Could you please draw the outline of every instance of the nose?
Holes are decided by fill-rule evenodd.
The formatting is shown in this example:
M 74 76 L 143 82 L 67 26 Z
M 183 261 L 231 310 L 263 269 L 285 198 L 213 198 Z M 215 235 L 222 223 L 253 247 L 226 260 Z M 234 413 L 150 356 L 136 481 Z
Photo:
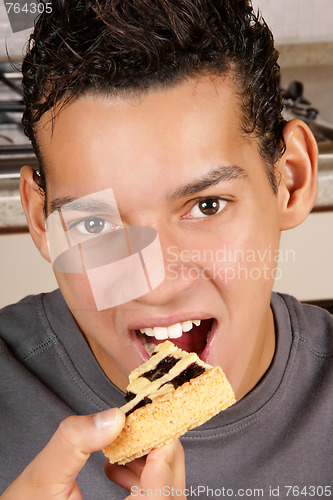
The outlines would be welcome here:
M 158 306 L 172 303 L 173 300 L 189 291 L 192 287 L 197 285 L 197 281 L 201 276 L 201 271 L 197 264 L 189 260 L 191 259 L 182 260 L 182 247 L 174 237 L 163 236 L 159 233 L 160 242 L 163 255 L 163 259 L 165 272 L 165 278 L 159 285 L 148 293 L 137 299 L 140 302 L 147 305 Z

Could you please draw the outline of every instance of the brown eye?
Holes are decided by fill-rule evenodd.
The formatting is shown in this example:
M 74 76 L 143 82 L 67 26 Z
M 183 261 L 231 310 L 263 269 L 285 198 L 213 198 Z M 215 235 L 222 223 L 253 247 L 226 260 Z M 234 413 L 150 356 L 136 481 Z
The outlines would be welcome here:
M 201 201 L 198 203 L 198 207 L 202 214 L 207 216 L 216 214 L 219 210 L 220 206 L 220 201 L 216 199 L 208 199 L 206 200 Z
M 193 219 L 194 218 L 204 218 L 215 215 L 224 209 L 228 203 L 226 199 L 215 197 L 217 198 L 203 198 L 194 205 L 190 211 L 186 214 L 185 218 Z

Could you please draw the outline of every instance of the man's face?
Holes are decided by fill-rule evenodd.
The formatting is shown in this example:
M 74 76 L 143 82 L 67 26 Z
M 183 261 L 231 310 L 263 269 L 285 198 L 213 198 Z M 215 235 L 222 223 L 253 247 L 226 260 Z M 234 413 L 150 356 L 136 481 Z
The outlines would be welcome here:
M 270 302 L 279 238 L 278 205 L 255 141 L 242 133 L 240 126 L 240 105 L 229 79 L 205 77 L 199 80 L 190 80 L 168 89 L 153 91 L 142 97 L 98 97 L 90 95 L 72 102 L 60 111 L 52 127 L 49 115 L 45 115 L 39 124 L 38 137 L 46 169 L 48 208 L 107 189 L 112 189 L 123 225 L 131 226 L 149 226 L 157 230 L 162 248 L 166 275 L 164 281 L 149 293 L 121 305 L 97 312 L 86 274 L 55 272 L 59 286 L 75 318 L 103 369 L 115 384 L 124 390 L 130 371 L 148 357 L 148 352 L 161 335 L 175 335 L 174 343 L 189 351 L 197 351 L 202 359 L 224 369 L 238 397 L 242 396 L 253 386 L 268 367 L 274 351 L 274 330 Z M 88 224 L 81 224 L 85 233 L 103 231 L 110 226 L 106 214 L 97 212 L 90 216 Z M 182 333 L 191 326 L 190 320 L 202 320 L 200 325 Z M 142 332 L 147 327 L 151 337 Z

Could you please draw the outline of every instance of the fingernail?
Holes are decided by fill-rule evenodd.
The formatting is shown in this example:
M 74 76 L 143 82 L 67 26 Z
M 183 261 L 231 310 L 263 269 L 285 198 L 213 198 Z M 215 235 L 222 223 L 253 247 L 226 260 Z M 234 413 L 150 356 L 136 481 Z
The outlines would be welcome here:
M 109 429 L 117 426 L 123 421 L 124 417 L 123 413 L 117 408 L 113 408 L 108 410 L 95 414 L 93 418 L 96 428 L 102 431 Z

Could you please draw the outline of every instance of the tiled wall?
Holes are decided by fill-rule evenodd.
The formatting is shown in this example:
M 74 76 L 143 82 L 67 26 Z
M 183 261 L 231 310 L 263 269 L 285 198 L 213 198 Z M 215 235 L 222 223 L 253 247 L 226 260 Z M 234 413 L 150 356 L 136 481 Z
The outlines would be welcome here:
M 301 42 L 333 41 L 333 0 L 253 0 L 254 6 L 260 8 L 264 17 L 273 30 L 277 43 L 282 44 L 286 43 Z M 6 58 L 5 45 L 6 40 L 9 53 L 13 58 L 21 58 L 24 45 L 26 42 L 29 34 L 28 30 L 12 35 L 5 9 L 4 0 L 0 0 L 0 59 Z
M 262 14 L 274 33 L 276 42 L 280 44 L 298 42 L 307 43 L 305 42 L 333 41 L 333 0 L 253 0 L 253 5 L 260 8 Z

